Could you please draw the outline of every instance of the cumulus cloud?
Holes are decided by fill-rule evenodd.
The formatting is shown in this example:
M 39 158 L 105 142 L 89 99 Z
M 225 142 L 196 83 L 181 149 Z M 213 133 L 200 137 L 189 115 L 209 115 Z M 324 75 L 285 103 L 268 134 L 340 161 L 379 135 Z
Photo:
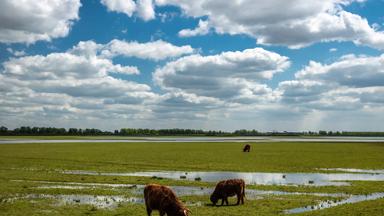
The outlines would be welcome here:
M 124 41 L 115 39 L 105 45 L 101 52 L 104 56 L 108 57 L 112 57 L 120 55 L 130 57 L 135 57 L 145 59 L 156 60 L 156 61 L 174 57 L 177 57 L 195 52 L 195 51 L 192 47 L 188 45 L 180 46 L 176 46 L 167 42 L 160 40 L 144 43 L 140 43 L 135 41 L 129 42 Z
M 281 72 L 290 65 L 288 58 L 272 52 L 267 51 L 261 48 L 255 48 L 242 51 L 230 52 L 224 52 L 218 55 L 208 56 L 194 55 L 184 57 L 168 63 L 163 67 L 156 70 L 153 76 L 156 83 L 165 90 L 179 91 L 200 96 L 218 98 L 224 100 L 241 101 L 254 98 L 269 98 L 265 96 L 271 92 L 270 88 L 259 82 L 273 78 L 274 74 Z
M 26 43 L 30 44 L 40 40 L 49 41 L 53 39 L 67 36 L 74 22 L 79 19 L 78 13 L 81 5 L 80 0 L 58 0 L 42 1 L 28 0 L 22 1 L 4 0 L 0 2 L 0 42 L 7 43 Z
M 113 63 L 112 59 L 103 57 L 100 53 L 104 46 L 91 41 L 80 42 L 80 43 L 66 52 L 51 53 L 47 55 L 37 55 L 12 58 L 4 62 L 0 74 L 0 91 L 2 96 L 0 100 L 4 112 L 1 117 L 16 115 L 20 118 L 32 118 L 39 117 L 72 119 L 87 118 L 91 119 L 106 116 L 117 118 L 131 117 L 140 118 L 140 113 L 148 115 L 144 104 L 151 104 L 160 96 L 153 92 L 150 86 L 112 76 L 113 73 L 121 73 L 129 75 L 139 74 L 138 68 L 133 66 L 127 66 Z
M 356 44 L 368 46 L 382 50 L 384 49 L 384 32 L 374 24 L 370 25 L 365 17 L 348 12 L 344 8 L 349 5 L 356 2 L 361 3 L 366 0 L 333 0 L 315 1 L 301 0 L 285 1 L 273 0 L 269 1 L 255 0 L 234 1 L 226 2 L 218 0 L 197 0 L 193 1 L 185 0 L 139 0 L 135 2 L 131 0 L 127 1 L 113 0 L 102 0 L 102 3 L 107 6 L 108 10 L 126 13 L 129 17 L 135 13 L 144 20 L 150 20 L 156 17 L 155 10 L 155 6 L 165 6 L 170 5 L 180 7 L 185 15 L 200 19 L 197 27 L 193 29 L 184 29 L 179 32 L 179 37 L 189 37 L 208 34 L 211 29 L 220 34 L 244 34 L 256 39 L 259 44 L 287 46 L 291 48 L 299 48 L 308 46 L 314 43 L 333 41 L 351 41 Z
M 356 56 L 352 55 L 350 56 L 345 56 L 338 61 L 334 63 L 328 65 L 324 65 L 320 63 L 312 61 L 309 64 L 309 65 L 295 75 L 297 79 L 312 79 L 336 83 L 340 85 L 355 87 L 384 86 L 384 55 L 376 57 Z
M 182 30 L 177 34 L 181 37 L 189 37 L 201 35 L 205 35 L 209 33 L 210 28 L 209 23 L 208 21 L 199 20 L 198 27 L 197 27 L 194 29 L 184 29 Z
M 113 64 L 113 57 L 107 57 L 102 54 L 108 45 L 85 40 L 66 52 L 12 58 L 3 63 L 0 75 L 0 113 L 0 119 L 4 122 L 17 122 L 18 126 L 23 123 L 41 125 L 38 119 L 44 118 L 44 124 L 52 120 L 52 125 L 58 126 L 55 120 L 60 120 L 60 125 L 72 125 L 86 127 L 114 128 L 129 127 L 188 127 L 224 129 L 255 128 L 261 130 L 287 130 L 346 129 L 360 129 L 358 122 L 372 120 L 372 128 L 380 128 L 380 118 L 384 105 L 383 95 L 384 87 L 381 82 L 368 82 L 362 86 L 360 79 L 379 79 L 383 70 L 383 56 L 344 56 L 333 63 L 325 64 L 313 62 L 296 73 L 296 79 L 281 82 L 275 90 L 264 82 L 287 69 L 290 63 L 287 57 L 259 48 L 208 56 L 192 55 L 173 60 L 156 70 L 153 75 L 154 80 L 164 92 L 155 93 L 149 85 L 116 78 L 110 74 L 120 72 L 120 67 L 129 70 L 135 67 Z M 351 82 L 345 82 L 345 78 L 358 79 Z M 128 73 L 135 76 L 135 70 Z M 100 120 L 107 120 L 101 125 Z M 358 125 L 353 127 L 349 124 Z
M 209 113 L 225 109 L 226 103 L 218 99 L 210 97 L 200 96 L 193 94 L 182 92 L 169 92 L 161 96 L 158 102 L 153 108 L 154 117 L 160 119 L 175 120 L 186 119 L 190 120 L 201 119 L 206 119 L 210 117 Z
M 80 79 L 85 78 L 92 78 L 105 76 L 109 73 L 139 74 L 139 70 L 135 67 L 129 66 L 123 66 L 119 64 L 113 64 L 110 60 L 101 58 L 80 56 L 69 53 L 53 53 L 46 56 L 37 55 L 35 56 L 28 56 L 20 58 L 15 58 L 3 63 L 4 71 L 5 75 L 31 80 L 59 79 L 66 78 Z M 65 62 L 65 64 L 59 63 L 61 62 Z
M 325 83 L 319 81 L 305 80 L 291 80 L 289 81 L 284 81 L 279 83 L 278 90 L 276 90 L 282 92 L 282 97 L 284 102 L 293 103 L 299 103 L 308 102 L 320 99 L 321 98 L 321 94 L 327 92 L 332 89 L 331 86 Z
M 323 110 L 359 110 L 376 107 L 383 107 L 383 102 L 382 97 L 384 86 L 384 55 L 378 56 L 362 56 L 348 55 L 342 57 L 334 63 L 328 64 L 323 64 L 313 61 L 307 66 L 295 74 L 296 80 L 286 81 L 281 82 L 276 90 L 282 102 L 288 104 L 298 107 L 309 109 Z
M 300 48 L 317 42 L 336 41 L 351 41 L 356 44 L 369 46 L 378 49 L 384 49 L 384 32 L 377 30 L 377 28 L 370 26 L 367 20 L 359 15 L 348 12 L 342 8 L 354 2 L 364 2 L 364 0 L 335 0 L 313 1 L 304 0 L 282 1 L 277 0 L 265 1 L 260 0 L 256 1 L 252 0 L 237 1 L 201 0 L 190 1 L 186 0 L 156 0 L 157 5 L 161 6 L 168 5 L 172 5 L 180 7 L 186 15 L 197 18 L 202 17 L 208 17 L 207 21 L 199 24 L 197 28 L 193 30 L 188 29 L 180 31 L 179 36 L 194 36 L 208 33 L 207 28 L 210 27 L 220 34 L 245 34 L 255 38 L 259 44 L 283 45 L 292 48 Z
M 113 62 L 115 57 L 133 57 L 153 61 L 165 60 L 196 52 L 191 46 L 176 46 L 161 40 L 144 43 L 132 41 L 113 40 L 105 44 L 100 44 L 93 41 L 81 41 L 70 49 L 64 52 L 55 52 L 45 55 L 15 56 L 2 63 L 0 73 L 0 95 L 1 110 L 0 120 L 12 121 L 12 119 L 20 123 L 25 119 L 30 119 L 30 123 L 39 118 L 50 119 L 57 119 L 71 121 L 92 121 L 98 119 L 116 119 L 120 122 L 129 118 L 131 122 L 153 118 L 155 112 L 159 114 L 161 109 L 157 108 L 156 104 L 165 104 L 165 97 L 155 93 L 149 85 L 130 81 L 128 75 L 123 78 L 116 74 L 133 75 L 141 74 L 136 66 L 118 64 Z M 198 103 L 201 98 L 192 103 Z M 14 53 L 14 49 L 7 50 Z M 193 98 L 189 96 L 185 98 Z
M 143 20 L 147 21 L 155 18 L 155 13 L 154 9 L 153 0 L 138 0 L 137 2 L 137 6 L 138 16 L 142 18 Z
M 123 13 L 130 17 L 131 17 L 135 14 L 140 18 L 144 20 L 144 21 L 148 21 L 154 19 L 156 14 L 155 15 L 153 0 L 139 0 L 135 1 L 131 0 L 101 0 L 101 3 L 106 7 L 108 11 Z
M 106 6 L 109 11 L 117 12 L 127 14 L 125 15 L 131 16 L 136 9 L 136 3 L 132 0 L 101 0 L 101 3 Z
M 6 50 L 14 56 L 18 57 L 23 56 L 27 55 L 25 54 L 27 53 L 23 50 L 17 51 L 19 50 L 15 50 L 11 48 L 7 48 Z

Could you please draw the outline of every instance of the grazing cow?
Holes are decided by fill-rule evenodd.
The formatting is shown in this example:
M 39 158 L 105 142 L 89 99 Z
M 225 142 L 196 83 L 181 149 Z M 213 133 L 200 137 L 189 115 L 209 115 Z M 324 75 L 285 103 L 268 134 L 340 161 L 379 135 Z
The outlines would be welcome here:
M 237 204 L 238 206 L 241 200 L 242 205 L 243 203 L 244 205 L 245 189 L 245 184 L 244 180 L 240 179 L 232 179 L 228 180 L 220 181 L 216 186 L 214 191 L 210 197 L 210 199 L 214 206 L 215 206 L 219 199 L 223 199 L 221 205 L 223 205 L 225 201 L 228 206 L 228 197 L 230 197 L 236 195 L 237 197 Z
M 243 149 L 243 152 L 250 152 L 251 146 L 248 144 L 246 144 Z
M 174 192 L 169 188 L 165 186 L 154 184 L 148 184 L 144 189 L 144 196 L 147 214 L 150 216 L 152 211 L 153 210 L 157 210 L 160 212 L 160 216 L 168 215 L 166 216 L 188 216 L 190 211 L 186 208 L 176 196 Z

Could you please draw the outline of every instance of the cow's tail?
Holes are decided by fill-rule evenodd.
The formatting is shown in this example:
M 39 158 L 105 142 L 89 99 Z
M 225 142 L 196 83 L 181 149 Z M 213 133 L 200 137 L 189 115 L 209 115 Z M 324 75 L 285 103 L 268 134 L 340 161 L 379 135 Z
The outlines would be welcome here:
M 241 193 L 243 198 L 245 198 L 245 183 L 243 180 L 242 185 L 242 189 Z

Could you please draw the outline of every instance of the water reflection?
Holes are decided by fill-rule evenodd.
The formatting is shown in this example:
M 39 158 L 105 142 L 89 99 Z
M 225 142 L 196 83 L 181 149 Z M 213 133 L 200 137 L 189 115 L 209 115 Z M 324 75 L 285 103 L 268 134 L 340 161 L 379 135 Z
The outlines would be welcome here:
M 366 169 L 362 169 L 346 168 L 321 168 L 318 170 L 329 171 L 335 171 L 342 172 L 357 173 L 361 173 L 378 174 L 384 174 L 384 170 L 380 170 Z
M 97 172 L 76 170 L 78 171 L 64 171 L 64 173 L 69 174 L 94 175 L 111 176 L 130 176 L 147 177 L 166 178 L 176 180 L 187 180 L 194 181 L 198 178 L 206 182 L 217 182 L 221 180 L 236 178 L 244 179 L 247 184 L 256 185 L 254 184 L 265 185 L 298 185 L 321 186 L 334 186 L 351 185 L 346 181 L 384 181 L 384 173 L 378 173 L 374 174 L 366 173 L 268 173 L 256 172 L 252 173 L 244 172 L 197 172 L 175 171 L 159 171 L 143 172 L 121 173 Z
M 68 195 L 59 195 L 39 194 L 31 194 L 23 198 L 28 199 L 54 199 L 59 201 L 59 205 L 71 205 L 75 204 L 90 205 L 94 206 L 98 208 L 113 208 L 118 206 L 119 205 L 117 204 L 130 202 L 131 203 L 144 203 L 144 199 L 135 197 L 113 196 L 91 195 L 72 194 Z
M 124 193 L 130 192 L 133 196 L 129 197 L 120 195 L 111 196 L 103 195 L 83 195 L 79 194 L 61 195 L 37 194 L 31 194 L 21 198 L 28 199 L 38 199 L 45 198 L 58 200 L 58 205 L 67 205 L 80 204 L 91 205 L 100 208 L 113 208 L 123 203 L 132 203 L 141 204 L 145 202 L 142 197 L 145 185 L 121 184 L 95 183 L 65 182 L 35 181 L 31 181 L 37 183 L 42 183 L 35 188 L 50 189 L 73 189 L 88 190 L 91 188 L 115 188 L 122 189 Z M 384 193 L 376 193 L 368 195 L 349 195 L 341 193 L 311 193 L 295 192 L 273 191 L 246 189 L 246 198 L 250 200 L 262 199 L 266 196 L 275 195 L 307 195 L 325 197 L 335 197 L 340 199 L 336 201 L 331 200 L 323 201 L 316 205 L 308 206 L 287 210 L 283 213 L 289 214 L 305 212 L 329 208 L 345 204 L 377 199 L 384 198 Z M 210 195 L 214 188 L 186 186 L 169 186 L 179 197 L 188 196 L 203 196 Z M 203 202 L 193 202 L 185 201 L 187 206 L 201 206 Z M 14 180 L 17 181 L 26 181 L 24 180 Z
M 285 213 L 289 214 L 306 212 L 324 209 L 333 207 L 346 204 L 350 204 L 364 201 L 380 199 L 380 198 L 384 198 L 384 193 L 373 193 L 375 194 L 363 195 L 353 195 L 345 199 L 343 199 L 339 201 L 331 201 L 331 200 L 320 202 L 319 204 L 315 205 L 298 208 L 292 209 L 285 211 Z

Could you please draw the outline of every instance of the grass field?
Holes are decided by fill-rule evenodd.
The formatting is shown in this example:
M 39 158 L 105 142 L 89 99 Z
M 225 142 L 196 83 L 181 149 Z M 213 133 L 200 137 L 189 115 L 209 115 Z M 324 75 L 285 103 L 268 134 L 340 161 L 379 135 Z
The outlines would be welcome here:
M 30 194 L 80 194 L 103 195 L 118 195 L 127 196 L 129 192 L 123 189 L 95 188 L 89 189 L 39 188 L 40 181 L 94 183 L 137 184 L 158 183 L 168 185 L 179 185 L 213 187 L 214 183 L 180 180 L 156 179 L 143 177 L 72 175 L 64 174 L 62 170 L 86 170 L 102 172 L 124 172 L 154 170 L 207 171 L 277 172 L 319 172 L 318 168 L 341 168 L 384 169 L 384 143 L 252 143 L 252 151 L 248 154 L 241 153 L 242 143 L 226 143 L 69 143 L 0 145 L 0 215 L 84 215 L 145 215 L 144 205 L 126 203 L 110 209 L 97 208 L 87 205 L 57 205 L 53 199 L 36 199 L 32 201 L 25 199 L 18 199 L 11 201 L 12 197 Z M 278 215 L 287 209 L 315 204 L 320 200 L 329 198 L 306 195 L 280 195 L 264 197 L 263 199 L 247 200 L 245 206 L 215 207 L 210 206 L 208 196 L 190 196 L 180 197 L 184 202 L 200 202 L 201 206 L 190 206 L 194 215 Z M 384 192 L 384 182 L 352 182 L 352 186 L 327 186 L 321 187 L 297 186 L 254 185 L 247 188 L 266 190 L 275 190 L 301 192 L 329 192 L 359 194 L 378 192 Z M 354 203 L 323 210 L 304 213 L 299 215 L 384 215 L 384 199 Z

